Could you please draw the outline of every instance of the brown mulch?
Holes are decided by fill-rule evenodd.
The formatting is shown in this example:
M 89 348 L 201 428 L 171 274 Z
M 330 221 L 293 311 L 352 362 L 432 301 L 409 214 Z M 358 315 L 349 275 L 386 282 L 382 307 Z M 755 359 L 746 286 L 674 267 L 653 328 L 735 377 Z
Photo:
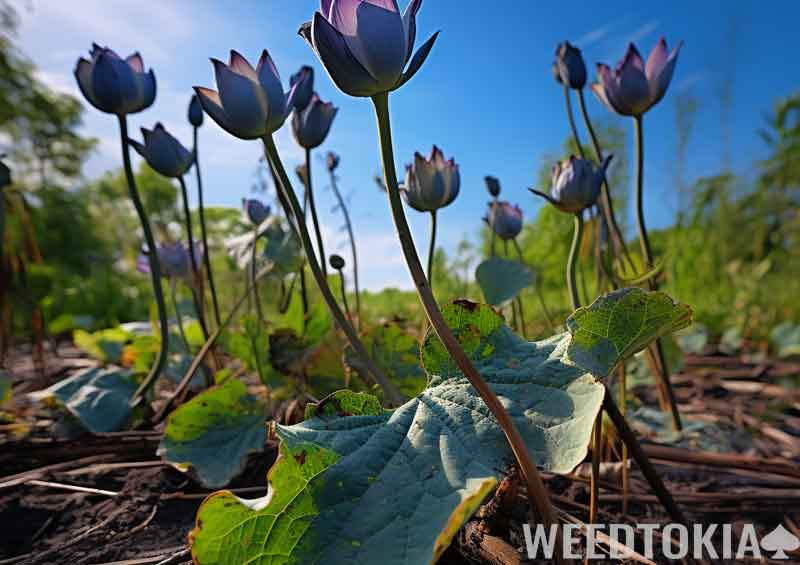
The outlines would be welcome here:
M 59 356 L 48 355 L 44 371 L 34 366 L 27 355 L 18 356 L 7 369 L 15 377 L 14 399 L 15 422 L 0 425 L 0 563 L 57 564 L 162 564 L 192 562 L 185 541 L 206 491 L 177 470 L 162 464 L 155 455 L 160 432 L 147 430 L 95 435 L 55 432 L 60 424 L 52 411 L 24 402 L 25 393 L 44 388 L 90 363 L 77 349 L 62 345 Z M 636 427 L 645 440 L 645 448 L 673 496 L 691 523 L 734 523 L 734 537 L 744 523 L 754 524 L 760 536 L 780 525 L 800 536 L 800 362 L 744 356 L 727 356 L 710 349 L 703 355 L 689 355 L 681 372 L 672 376 L 681 411 L 685 421 L 708 423 L 732 435 L 733 454 L 693 446 L 655 443 L 646 428 Z M 489 563 L 509 565 L 531 562 L 524 559 L 523 523 L 532 522 L 524 489 L 512 475 L 461 530 L 441 563 Z M 625 497 L 621 487 L 621 464 L 611 445 L 601 471 L 600 523 L 670 522 L 635 464 L 630 471 L 630 489 Z M 569 476 L 545 476 L 561 519 L 580 524 L 588 520 L 588 470 L 585 463 Z M 245 472 L 229 487 L 246 498 L 262 497 L 266 491 L 266 474 L 276 455 L 275 444 L 267 443 L 264 453 L 251 457 Z M 650 390 L 640 390 L 636 395 L 651 407 L 658 405 Z M 800 553 L 794 552 L 786 562 L 800 562 Z M 64 490 L 64 485 L 90 491 Z

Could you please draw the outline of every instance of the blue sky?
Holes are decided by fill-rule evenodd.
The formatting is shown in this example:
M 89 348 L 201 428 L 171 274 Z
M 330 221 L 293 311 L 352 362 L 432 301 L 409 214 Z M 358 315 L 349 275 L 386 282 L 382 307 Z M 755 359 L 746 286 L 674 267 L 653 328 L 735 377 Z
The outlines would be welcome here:
M 519 203 L 529 218 L 543 205 L 528 193 L 545 154 L 558 150 L 568 132 L 561 89 L 552 80 L 550 68 L 556 43 L 566 38 L 582 48 L 593 80 L 595 61 L 614 65 L 632 40 L 645 55 L 663 34 L 671 46 L 681 39 L 685 42 L 670 90 L 664 100 L 646 116 L 646 209 L 650 226 L 668 226 L 678 205 L 674 187 L 676 93 L 689 91 L 700 103 L 687 160 L 688 180 L 719 171 L 722 163 L 720 85 L 731 75 L 730 152 L 733 170 L 747 174 L 753 162 L 765 155 L 765 147 L 756 132 L 773 103 L 799 87 L 800 63 L 794 55 L 800 4 L 789 0 L 766 3 L 753 0 L 646 2 L 556 2 L 512 0 L 426 0 L 418 16 L 418 44 L 436 30 L 443 31 L 424 67 L 410 83 L 391 96 L 398 170 L 418 151 L 427 153 L 434 143 L 459 162 L 462 181 L 460 197 L 440 214 L 440 243 L 451 251 L 464 235 L 475 237 L 487 200 L 482 178 L 489 173 L 501 178 L 504 198 Z M 338 92 L 296 30 L 319 6 L 315 0 L 242 0 L 235 2 L 200 0 L 154 1 L 83 0 L 79 3 L 33 0 L 21 12 L 20 46 L 38 66 L 40 77 L 57 90 L 78 94 L 71 73 L 77 58 L 96 40 L 125 55 L 138 49 L 157 75 L 160 90 L 154 107 L 131 118 L 131 125 L 150 127 L 159 120 L 188 144 L 191 135 L 184 113 L 193 85 L 215 86 L 209 56 L 225 59 L 232 47 L 254 62 L 264 47 L 271 52 L 284 81 L 304 63 L 316 69 L 316 90 L 341 108 L 329 137 L 316 154 L 332 149 L 341 155 L 340 186 L 349 198 L 361 253 L 365 256 L 362 278 L 367 288 L 412 287 L 396 245 L 384 195 L 378 193 L 372 178 L 380 170 L 371 103 Z M 233 139 L 207 120 L 201 132 L 201 149 L 209 204 L 236 206 L 250 192 L 260 144 Z M 101 140 L 85 171 L 90 178 L 120 164 L 114 119 L 88 108 L 84 132 Z M 345 244 L 320 160 L 316 164 L 315 186 L 329 250 Z M 285 127 L 276 137 L 284 159 L 292 168 L 303 156 Z M 596 120 L 615 120 L 629 131 L 630 121 L 615 118 L 587 92 L 589 112 Z M 425 249 L 428 219 L 409 211 L 420 249 Z

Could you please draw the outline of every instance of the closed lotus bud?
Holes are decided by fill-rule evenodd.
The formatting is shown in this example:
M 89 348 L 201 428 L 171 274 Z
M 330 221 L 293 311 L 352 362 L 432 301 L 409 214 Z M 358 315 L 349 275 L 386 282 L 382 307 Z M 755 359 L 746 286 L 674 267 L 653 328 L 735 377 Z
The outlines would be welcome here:
M 113 50 L 93 44 L 90 61 L 82 57 L 78 60 L 74 73 L 82 94 L 91 105 L 103 112 L 119 115 L 137 113 L 149 107 L 154 101 L 156 94 L 156 79 L 152 70 L 145 72 L 143 61 L 138 52 L 122 60 Z
M 11 172 L 7 165 L 0 159 L 0 189 L 4 188 L 12 183 Z
M 157 123 L 152 131 L 141 127 L 144 145 L 134 140 L 130 140 L 131 146 L 145 159 L 149 166 L 159 173 L 170 178 L 177 178 L 182 176 L 187 172 L 194 162 L 194 154 L 185 148 L 177 139 L 167 132 L 161 123 Z
M 585 86 L 587 78 L 587 72 L 585 63 L 580 50 L 572 45 L 567 41 L 559 44 L 556 50 L 556 57 L 554 69 L 554 74 L 557 70 L 558 81 L 574 89 L 581 89 Z
M 554 79 L 558 84 L 563 84 L 561 76 L 560 71 L 556 62 L 553 62 L 551 69 Z
M 162 277 L 170 279 L 179 279 L 190 280 L 192 276 L 192 265 L 188 247 L 179 241 L 173 244 L 159 244 L 157 247 L 157 254 Z M 137 258 L 136 269 L 143 273 L 150 273 L 148 252 L 146 249 L 141 252 Z M 203 248 L 201 242 L 195 242 L 195 259 L 198 264 L 201 262 L 203 255 Z
M 488 224 L 492 227 L 497 236 L 504 240 L 514 239 L 520 233 L 523 226 L 523 214 L 521 209 L 516 205 L 512 205 L 506 201 L 489 202 L 489 211 L 486 220 Z
M 203 110 L 198 97 L 196 94 L 193 94 L 191 98 L 190 103 L 188 109 L 188 119 L 192 126 L 196 128 L 201 126 L 203 122 Z
M 345 261 L 339 254 L 334 254 L 329 257 L 329 263 L 331 267 L 335 270 L 342 270 L 345 266 Z
M 308 185 L 308 179 L 307 168 L 305 164 L 300 164 L 295 167 L 295 172 L 302 185 L 306 188 Z
M 490 195 L 494 197 L 498 197 L 501 191 L 500 181 L 496 177 L 490 176 L 486 176 L 484 180 L 486 184 L 487 189 Z
M 406 167 L 405 187 L 401 188 L 401 193 L 409 205 L 417 211 L 431 212 L 451 204 L 458 195 L 460 188 L 460 176 L 458 166 L 453 159 L 445 160 L 442 152 L 438 147 L 434 146 L 430 155 L 426 160 L 419 152 L 415 153 L 414 163 Z
M 299 32 L 314 50 L 331 78 L 342 91 L 352 96 L 367 97 L 397 89 L 410 79 L 421 67 L 428 55 L 439 32 L 435 34 L 412 56 L 416 35 L 416 16 L 422 4 L 422 0 L 411 0 L 403 15 L 399 11 L 396 0 L 321 0 L 319 11 L 315 12 L 313 20 L 302 25 Z
M 326 157 L 326 161 L 327 167 L 330 172 L 334 172 L 338 167 L 340 160 L 339 155 L 329 150 Z
M 606 157 L 599 168 L 595 168 L 589 160 L 578 158 L 573 155 L 567 160 L 554 166 L 552 174 L 552 186 L 549 196 L 543 193 L 539 193 L 560 210 L 567 213 L 577 214 L 594 205 L 597 201 L 611 156 Z
M 672 78 L 682 42 L 669 53 L 665 39 L 661 38 L 651 52 L 645 64 L 634 44 L 630 44 L 624 57 L 614 70 L 601 63 L 597 65 L 599 80 L 590 87 L 600 101 L 612 111 L 625 116 L 641 116 L 663 98 Z
M 324 103 L 315 92 L 305 109 L 294 112 L 292 119 L 292 131 L 297 142 L 302 148 L 313 149 L 322 144 L 329 132 L 333 121 L 338 111 L 330 102 Z
M 260 200 L 254 199 L 247 199 L 243 198 L 242 201 L 243 211 L 246 218 L 249 222 L 256 226 L 260 225 L 269 217 L 271 212 L 270 207 L 263 204 Z
M 264 50 L 255 70 L 246 59 L 236 51 L 231 51 L 228 65 L 216 59 L 211 60 L 214 66 L 218 92 L 204 87 L 194 87 L 204 111 L 221 127 L 231 134 L 242 139 L 257 139 L 273 133 L 281 127 L 293 107 L 295 89 L 291 89 L 289 93 L 284 93 L 278 72 L 268 52 Z
M 314 92 L 313 88 L 314 78 L 314 72 L 312 67 L 305 65 L 298 71 L 290 77 L 290 88 L 294 88 L 295 92 L 293 103 L 293 108 L 298 111 L 306 108 L 311 101 Z

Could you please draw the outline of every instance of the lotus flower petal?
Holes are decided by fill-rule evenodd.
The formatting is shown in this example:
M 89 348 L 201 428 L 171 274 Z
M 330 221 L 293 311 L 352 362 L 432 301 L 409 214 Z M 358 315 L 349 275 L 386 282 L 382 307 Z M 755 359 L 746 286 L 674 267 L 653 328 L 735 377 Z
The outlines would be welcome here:
M 91 104 L 99 109 L 104 110 L 98 107 L 98 103 L 94 96 L 92 88 L 92 63 L 83 58 L 80 58 L 76 66 L 74 73 L 80 89 L 83 95 Z
M 416 37 L 416 15 L 422 4 L 422 0 L 411 0 L 403 14 L 402 18 L 404 30 L 406 38 L 406 44 L 407 48 L 406 53 L 406 62 L 411 58 Z
M 109 52 L 105 51 L 98 55 L 97 60 L 92 69 L 92 92 L 99 108 L 107 112 L 117 114 L 126 113 L 128 109 L 136 105 L 137 99 L 142 99 L 133 71 L 129 65 Z
M 125 60 L 134 72 L 139 73 L 144 73 L 144 66 L 143 61 L 141 55 L 137 52 L 136 52 L 126 58 Z
M 196 93 L 201 105 L 206 113 L 221 127 L 229 133 L 235 136 L 239 135 L 233 128 L 229 121 L 224 109 L 223 109 L 219 95 L 216 91 L 203 87 L 193 87 Z
M 440 32 L 437 31 L 420 47 L 414 55 L 407 69 L 394 88 L 396 89 L 403 85 L 411 79 L 415 75 L 427 58 Z
M 679 52 L 684 42 L 681 42 L 670 54 L 659 72 L 650 79 L 649 83 L 651 99 L 651 106 L 659 102 L 664 96 L 671 81 L 677 61 Z
M 287 95 L 283 90 L 281 83 L 279 74 L 272 59 L 265 49 L 260 58 L 256 71 L 258 81 L 266 94 L 268 102 L 269 120 L 269 131 L 276 131 L 283 123 L 287 114 Z
M 239 137 L 252 139 L 260 137 L 266 133 L 267 121 L 269 117 L 269 104 L 266 94 L 258 82 L 244 76 L 233 71 L 220 61 L 212 59 L 215 69 L 216 79 L 219 92 L 219 97 L 230 127 L 234 130 Z

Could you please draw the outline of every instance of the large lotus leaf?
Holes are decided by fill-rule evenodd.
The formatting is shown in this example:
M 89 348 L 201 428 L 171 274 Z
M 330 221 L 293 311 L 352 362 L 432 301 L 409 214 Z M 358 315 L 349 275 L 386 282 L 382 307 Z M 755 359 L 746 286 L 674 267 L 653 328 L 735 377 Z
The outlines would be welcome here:
M 73 375 L 46 389 L 36 392 L 32 396 L 37 399 L 55 398 L 71 413 L 77 418 L 85 428 L 94 433 L 112 432 L 121 430 L 129 420 L 131 413 L 129 402 L 138 386 L 132 377 L 130 371 L 116 368 L 88 368 Z
M 318 416 L 294 426 L 278 426 L 282 457 L 269 474 L 270 490 L 264 499 L 245 501 L 225 491 L 211 496 L 201 507 L 191 537 L 193 558 L 197 564 L 285 563 L 351 564 L 355 563 L 412 564 L 434 562 L 449 544 L 454 534 L 492 489 L 513 458 L 501 429 L 471 385 L 448 361 L 436 336 L 428 335 L 422 354 L 429 377 L 429 388 L 393 412 L 380 410 L 376 402 L 355 401 L 348 390 L 313 411 Z M 444 314 L 477 367 L 510 414 L 540 467 L 553 472 L 567 472 L 584 458 L 594 420 L 601 406 L 605 388 L 592 377 L 564 360 L 569 338 L 566 334 L 532 344 L 513 334 L 490 307 L 463 302 L 446 307 Z M 326 404 L 345 408 L 341 411 L 326 409 Z
M 525 288 L 533 284 L 534 280 L 533 272 L 525 264 L 496 257 L 492 257 L 482 262 L 476 269 L 475 276 L 486 300 L 490 304 L 496 306 L 514 298 Z
M 417 338 L 394 323 L 386 323 L 379 326 L 372 328 L 362 337 L 362 341 L 370 356 L 387 374 L 389 378 L 397 387 L 404 397 L 413 397 L 420 393 L 426 387 L 427 375 L 420 365 L 420 350 Z M 346 347 L 345 352 L 345 361 L 349 367 L 359 370 L 366 370 L 360 359 L 353 351 L 351 347 Z
M 218 488 L 225 485 L 244 469 L 248 453 L 263 451 L 266 434 L 264 407 L 257 399 L 248 393 L 244 384 L 236 379 L 230 378 L 223 383 L 206 390 L 178 408 L 170 414 L 158 452 L 169 463 L 184 471 L 191 470 L 201 483 L 210 488 Z
M 656 338 L 683 328 L 691 324 L 692 312 L 689 306 L 675 302 L 665 293 L 646 291 L 639 288 L 625 288 L 601 296 L 590 305 L 576 310 L 567 320 L 567 327 L 572 336 L 568 351 L 569 360 L 600 378 L 605 377 L 621 362 L 643 349 Z
M 77 346 L 96 359 L 109 363 L 120 363 L 123 353 L 124 346 L 131 339 L 131 334 L 120 327 L 96 331 L 92 333 L 80 329 L 73 331 L 73 341 Z

